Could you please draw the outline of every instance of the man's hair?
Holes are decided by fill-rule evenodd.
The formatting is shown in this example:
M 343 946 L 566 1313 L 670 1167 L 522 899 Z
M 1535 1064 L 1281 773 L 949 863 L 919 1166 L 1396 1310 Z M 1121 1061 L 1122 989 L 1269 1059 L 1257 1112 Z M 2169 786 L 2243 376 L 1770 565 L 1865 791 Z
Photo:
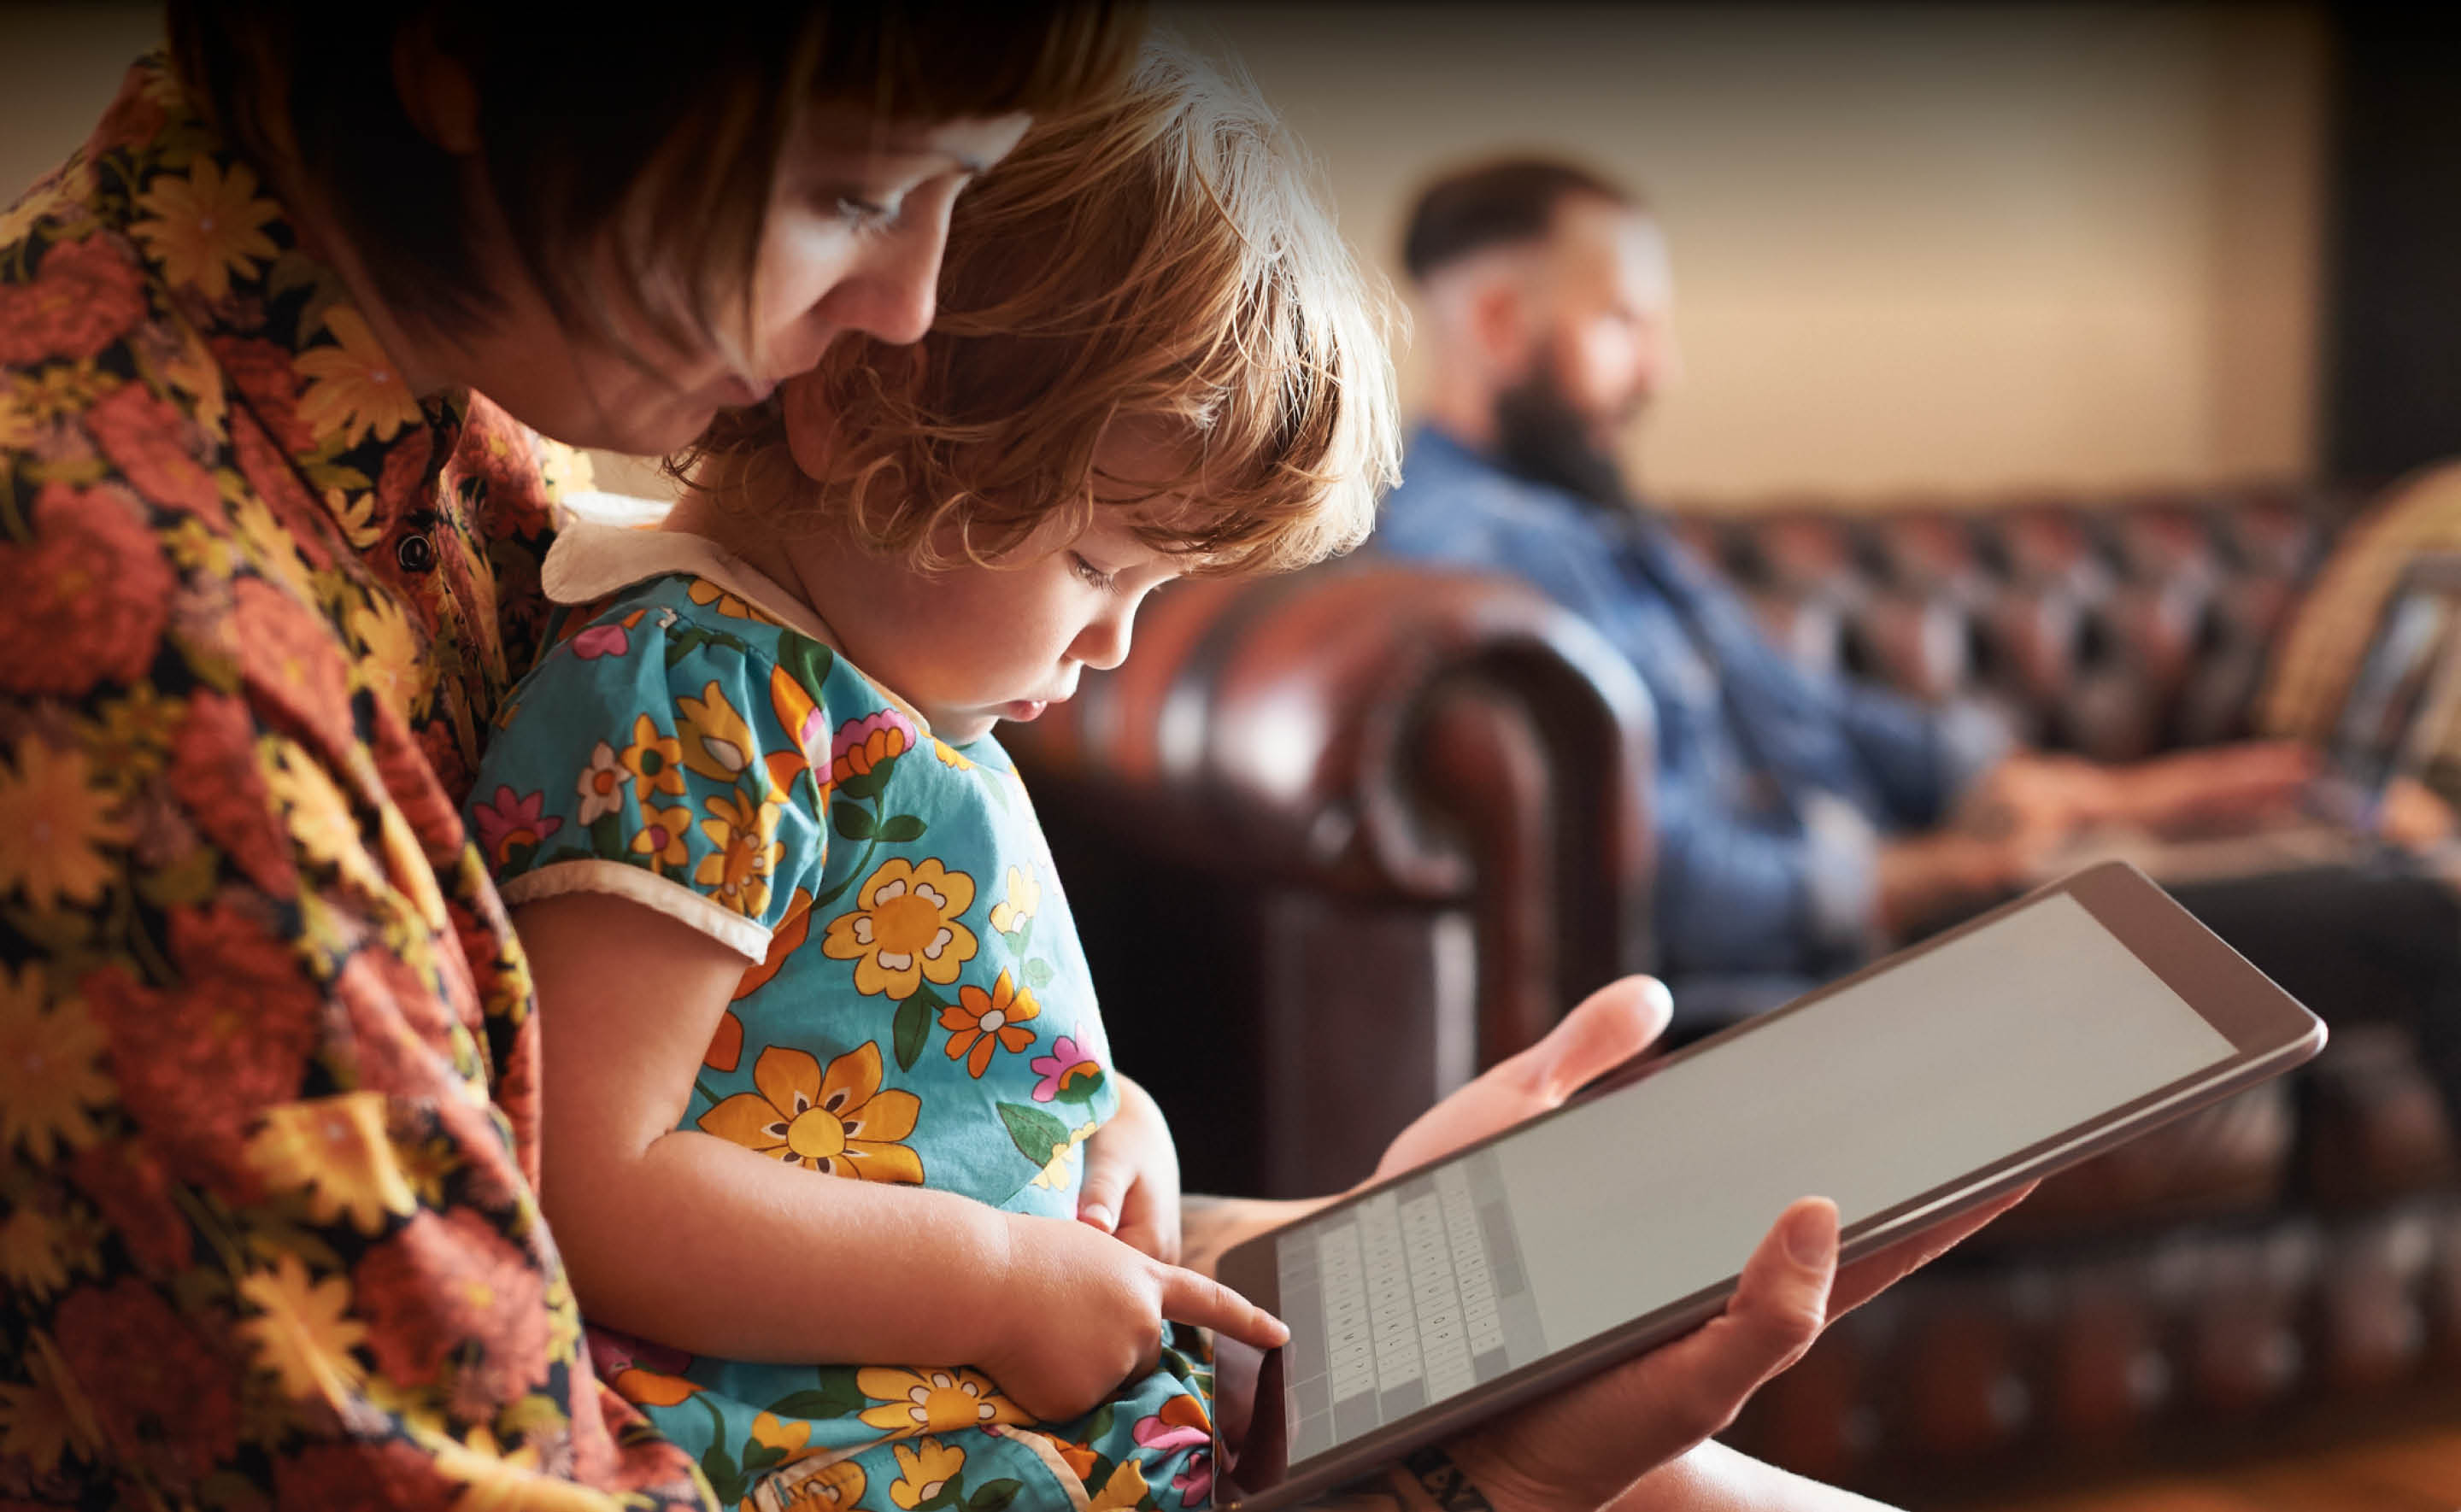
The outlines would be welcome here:
M 1594 170 L 1564 160 L 1536 157 L 1513 157 L 1486 162 L 1444 175 L 1423 190 L 1412 207 L 1403 240 L 1402 260 L 1412 281 L 1421 282 L 1462 259 L 1490 248 L 1537 241 L 1549 235 L 1560 204 L 1573 198 L 1594 198 L 1621 207 L 1642 208 L 1644 202 L 1636 192 Z
M 1081 531 L 1100 508 L 1116 509 L 1140 538 L 1201 574 L 1295 566 L 1354 546 L 1371 528 L 1377 495 L 1399 475 L 1399 433 L 1384 321 L 1391 302 L 1340 239 L 1313 164 L 1252 89 L 1173 44 L 1148 46 L 1124 89 L 1100 104 L 1041 123 L 954 208 L 934 329 L 911 348 L 842 336 L 815 373 L 828 430 L 803 448 L 825 458 L 815 477 L 796 464 L 778 402 L 724 415 L 672 467 L 727 508 L 782 532 L 840 525 L 864 545 L 927 568 L 1006 557 L 1056 514 Z M 1100 478 L 1095 457 L 1106 435 L 1158 439 L 1178 463 L 1160 478 Z M 1186 508 L 1152 507 L 1165 495 L 1186 495 Z
M 479 159 L 516 256 L 567 327 L 616 339 L 609 294 L 643 313 L 661 338 L 724 350 L 748 309 L 753 269 L 783 143 L 799 111 L 815 102 L 858 105 L 882 121 L 927 122 L 1072 108 L 1116 85 L 1144 28 L 1133 0 L 763 0 L 651 25 L 599 7 L 445 0 L 386 5 L 310 0 L 171 0 L 168 15 L 174 60 L 185 87 L 243 156 L 297 161 L 392 309 L 408 320 L 446 333 L 468 330 L 498 310 L 476 256 L 481 207 L 472 203 L 463 164 L 417 128 L 396 88 L 396 42 L 415 32 L 467 70 L 477 91 Z M 616 286 L 608 289 L 600 258 L 611 252 Z

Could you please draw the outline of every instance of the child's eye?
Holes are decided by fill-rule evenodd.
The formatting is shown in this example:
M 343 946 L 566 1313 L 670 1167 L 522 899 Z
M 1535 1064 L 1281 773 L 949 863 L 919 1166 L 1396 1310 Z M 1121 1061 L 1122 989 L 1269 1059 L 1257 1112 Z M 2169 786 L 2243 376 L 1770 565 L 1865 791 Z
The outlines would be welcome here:
M 1070 558 L 1073 568 L 1081 578 L 1091 586 L 1102 590 L 1108 590 L 1115 585 L 1114 575 L 1102 571 L 1081 554 L 1071 551 Z

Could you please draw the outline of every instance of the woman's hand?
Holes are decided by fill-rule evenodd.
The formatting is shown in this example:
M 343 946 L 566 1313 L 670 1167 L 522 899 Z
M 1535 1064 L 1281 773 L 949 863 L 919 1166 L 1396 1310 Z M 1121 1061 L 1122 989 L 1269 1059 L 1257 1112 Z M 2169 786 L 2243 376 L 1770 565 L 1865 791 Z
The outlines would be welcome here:
M 1808 1197 L 1787 1208 L 1747 1261 L 1737 1292 L 1721 1315 L 1687 1336 L 1454 1439 L 1444 1447 L 1500 1512 L 1565 1512 L 1602 1505 L 1655 1470 L 1680 1459 L 1729 1423 L 1758 1387 L 1799 1358 L 1828 1323 L 1932 1260 L 2022 1199 L 2030 1186 L 1837 1270 L 1838 1215 L 1827 1201 Z M 1376 1174 L 1379 1180 L 1409 1169 L 1549 1109 L 1656 1041 L 1671 1012 L 1671 999 L 1660 983 L 1635 976 L 1611 985 L 1583 1002 L 1544 1040 L 1494 1068 L 1426 1113 L 1395 1140 Z M 1854 1500 L 1806 1484 L 1810 1505 L 1852 1504 Z M 1687 1491 L 1671 1497 L 1671 1505 L 1695 1504 Z
M 1150 1371 L 1159 1359 L 1166 1321 L 1206 1327 L 1264 1351 L 1285 1342 L 1289 1330 L 1270 1314 L 1213 1279 L 1152 1258 L 1081 1222 L 1005 1214 L 1006 1259 L 982 1294 L 994 1300 L 1001 1315 L 995 1345 L 975 1360 L 1028 1415 L 1044 1421 L 1067 1421 L 1100 1404 L 1123 1384 Z
M 1666 988 L 1654 978 L 1633 975 L 1600 989 L 1565 1016 L 1542 1041 L 1503 1061 L 1428 1110 L 1396 1137 L 1369 1181 L 1380 1181 L 1444 1157 L 1466 1145 L 1562 1104 L 1578 1088 L 1639 1054 L 1661 1034 L 1672 1014 L 1672 999 Z
M 1656 979 L 1634 975 L 1611 984 L 1586 998 L 1541 1041 L 1500 1063 L 1429 1110 L 1395 1139 L 1371 1180 L 1380 1181 L 1441 1158 L 1470 1143 L 1561 1105 L 1573 1092 L 1634 1057 L 1658 1038 L 1672 1013 L 1672 996 Z M 1851 1310 L 1937 1257 L 2022 1200 L 2030 1186 L 1859 1260 L 1837 1275 L 1828 1312 L 1830 1319 Z M 1781 1235 L 1775 1228 L 1754 1255 L 1759 1264 Z M 1800 1216 L 1805 1204 L 1798 1202 L 1779 1226 Z
M 1084 1176 L 1078 1207 L 1078 1219 L 1161 1261 L 1176 1266 L 1181 1256 L 1180 1181 L 1174 1145 L 1163 1111 L 1141 1086 L 1112 1071 L 1121 1104 L 1115 1116 L 1085 1141 Z

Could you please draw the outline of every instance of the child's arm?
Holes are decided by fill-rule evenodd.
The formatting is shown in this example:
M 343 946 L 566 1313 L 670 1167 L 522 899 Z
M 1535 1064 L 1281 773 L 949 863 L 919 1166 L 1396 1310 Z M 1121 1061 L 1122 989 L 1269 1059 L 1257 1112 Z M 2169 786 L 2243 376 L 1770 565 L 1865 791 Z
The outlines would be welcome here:
M 1158 1262 L 1081 1223 L 1010 1215 L 955 1194 L 816 1175 L 696 1130 L 679 1128 L 695 1072 L 746 965 L 742 957 L 678 921 L 611 895 L 574 892 L 522 905 L 514 917 L 537 983 L 542 1016 L 542 1201 L 586 1312 L 598 1321 L 679 1349 L 753 1360 L 977 1365 L 1026 1411 L 1048 1420 L 1085 1411 L 1156 1357 L 1165 1318 L 1209 1327 L 1266 1348 L 1287 1336 L 1278 1322 L 1209 1278 Z

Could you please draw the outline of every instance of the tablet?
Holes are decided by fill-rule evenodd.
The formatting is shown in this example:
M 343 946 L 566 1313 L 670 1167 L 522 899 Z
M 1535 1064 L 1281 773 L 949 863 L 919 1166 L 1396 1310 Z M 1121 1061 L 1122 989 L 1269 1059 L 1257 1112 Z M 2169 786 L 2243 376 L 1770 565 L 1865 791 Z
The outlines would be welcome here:
M 1215 1499 L 1224 1508 L 1278 1506 L 1359 1476 L 1419 1446 L 1690 1331 L 1723 1309 L 1751 1250 L 1791 1201 L 1816 1194 L 1838 1203 L 1846 1259 L 1855 1258 L 2303 1062 L 2322 1048 L 2324 1026 L 2136 870 L 2115 862 L 2076 874 L 1723 1033 L 1622 1072 L 1581 1098 L 1430 1165 L 1359 1191 L 1223 1256 L 1220 1279 L 1285 1320 L 1292 1339 L 1261 1357 L 1225 1338 L 1218 1362 Z

